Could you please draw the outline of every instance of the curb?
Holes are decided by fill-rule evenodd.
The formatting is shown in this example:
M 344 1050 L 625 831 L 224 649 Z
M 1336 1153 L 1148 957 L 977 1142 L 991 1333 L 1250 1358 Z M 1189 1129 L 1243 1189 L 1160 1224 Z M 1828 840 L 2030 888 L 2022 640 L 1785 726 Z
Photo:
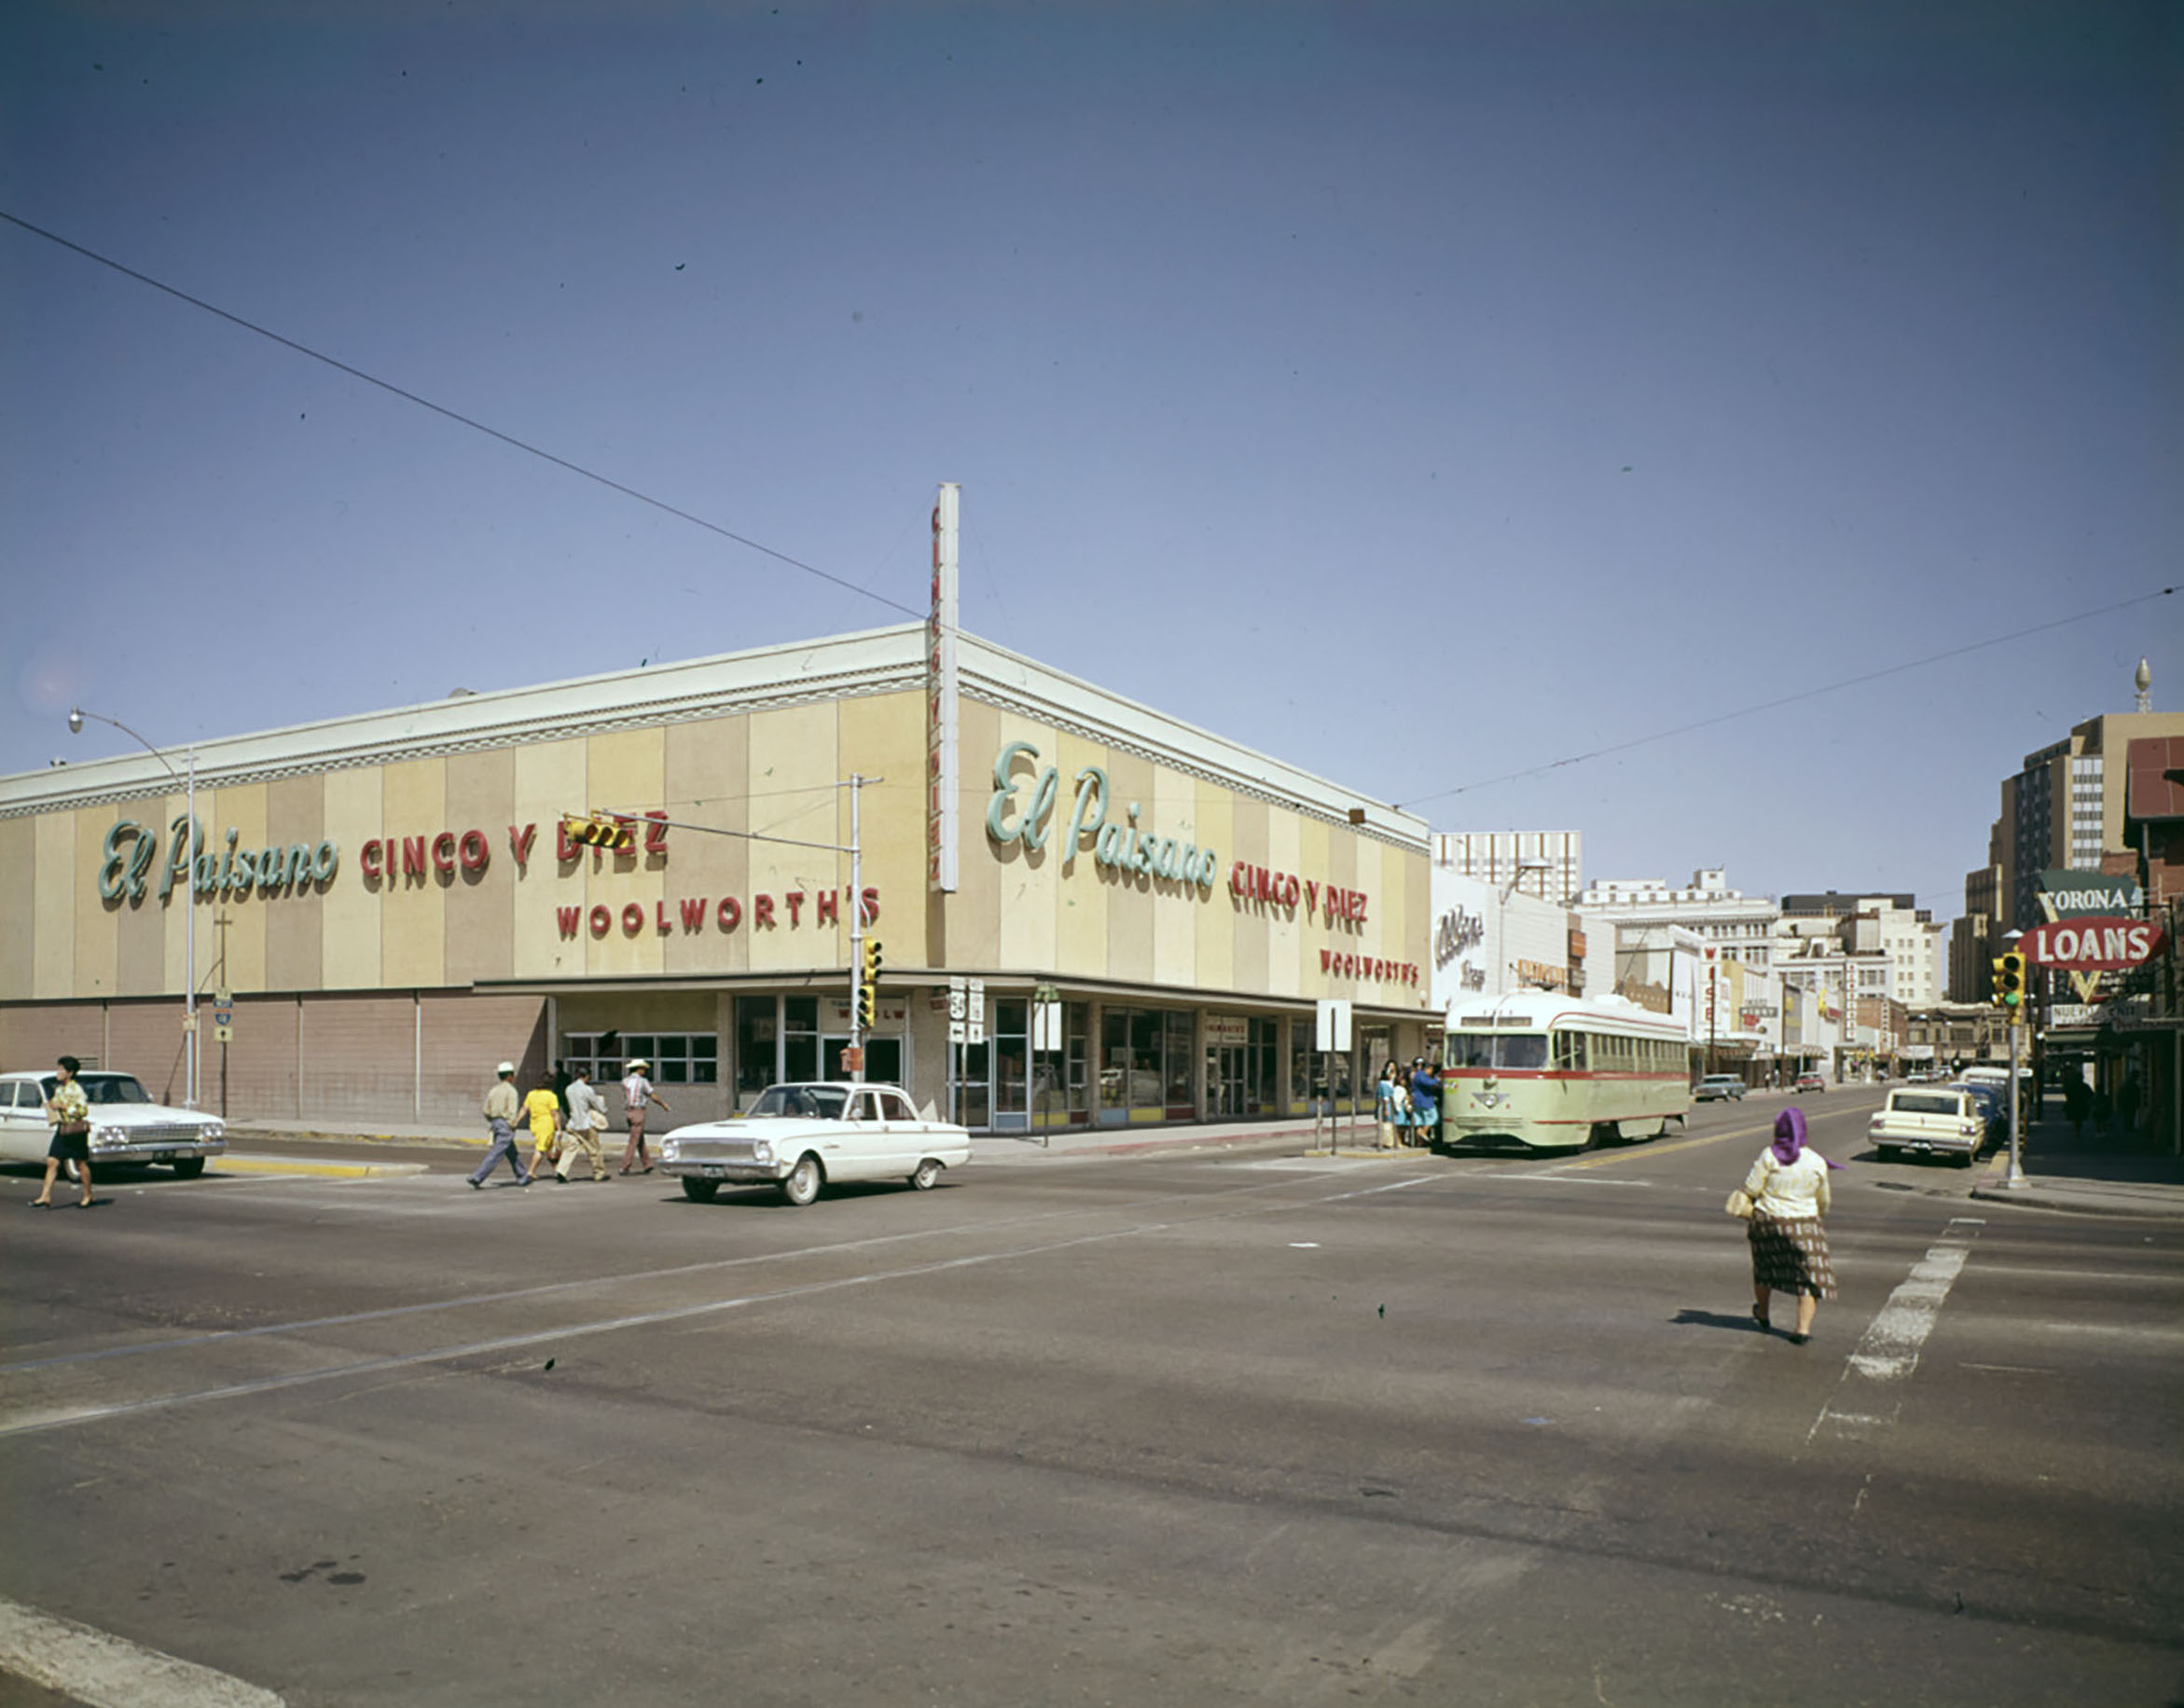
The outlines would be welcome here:
M 385 1145 L 394 1147 L 457 1148 L 482 1151 L 490 1147 L 490 1138 L 448 1135 L 444 1136 L 275 1129 L 231 1124 L 228 1129 L 228 1136 L 267 1143 L 301 1142 L 307 1143 Z M 527 1129 L 524 1143 L 529 1142 Z
M 225 1156 L 208 1170 L 214 1175 L 327 1178 L 394 1178 L 425 1174 L 430 1171 L 426 1164 L 325 1164 L 270 1158 Z
M 2084 1199 L 2069 1192 L 2043 1190 L 2039 1183 L 2029 1180 L 2026 1186 L 2013 1189 L 2001 1184 L 1990 1185 L 1984 1182 L 1972 1189 L 1970 1197 L 1981 1202 L 2003 1204 L 2054 1212 L 2124 1219 L 2175 1220 L 2184 1219 L 2184 1206 L 2174 1208 L 2154 1205 Z

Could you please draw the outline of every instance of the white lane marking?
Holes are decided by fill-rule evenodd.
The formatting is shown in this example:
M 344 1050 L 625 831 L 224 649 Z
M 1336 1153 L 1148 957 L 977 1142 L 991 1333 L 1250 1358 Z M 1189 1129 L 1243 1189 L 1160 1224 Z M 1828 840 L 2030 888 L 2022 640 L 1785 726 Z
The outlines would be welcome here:
M 1970 1255 L 1969 1244 L 1941 1243 L 1930 1248 L 1873 1319 L 1849 1358 L 1850 1369 L 1874 1382 L 1895 1382 L 1909 1376 L 1916 1366 L 1923 1344 L 1932 1329 L 1940 1309 Z
M 1130 1212 L 1180 1204 L 1212 1204 L 1278 1192 L 1291 1181 L 1230 1188 L 1209 1194 L 1158 1194 L 1113 1204 L 1041 1211 L 985 1222 L 960 1221 L 648 1270 L 607 1272 L 546 1283 L 305 1319 L 284 1319 L 239 1329 L 209 1330 L 199 1334 L 0 1362 L 0 1376 L 55 1367 L 194 1348 L 223 1342 L 253 1339 L 601 1288 L 620 1285 L 656 1282 L 799 1259 L 836 1256 L 898 1244 L 988 1233 L 1070 1219 Z M 1306 1200 L 1306 1205 L 1339 1202 L 1351 1193 Z M 471 1209 L 470 1198 L 453 1199 L 458 1207 Z M 661 1201 L 681 1207 L 680 1199 Z M 1425 1177 L 1398 1185 L 1419 1184 Z
M 121 1637 L 0 1599 L 0 1668 L 94 1708 L 283 1708 L 283 1697 L 217 1671 L 131 1643 Z
M 1819 1412 L 1806 1437 L 1808 1446 L 1826 1426 L 1833 1432 L 1859 1434 L 1893 1426 L 1901 1407 L 1901 1384 L 1912 1374 L 1943 1302 L 1965 1264 L 1984 1219 L 1959 1218 L 1951 1219 L 1942 1239 L 1932 1246 L 1894 1290 L 1849 1356 L 1834 1394 Z M 1893 1402 L 1881 1409 L 1875 1403 L 1894 1394 Z
M 1237 1218 L 1330 1205 L 1434 1182 L 1434 1177 L 1417 1177 L 1325 1195 L 1302 1203 L 1279 1201 L 1241 1204 L 1212 1215 L 1148 1221 L 1086 1234 L 794 1285 L 395 1355 L 375 1357 L 327 1367 L 123 1401 L 17 1412 L 0 1419 L 0 1439 L 158 1412 L 187 1404 L 252 1396 L 349 1377 L 412 1368 L 635 1328 L 656 1326 L 856 1288 L 949 1273 L 1022 1258 L 1041 1256 Z M 1261 1189 L 1248 1189 L 1221 1196 L 1253 1197 Z M 718 1268 L 760 1259 L 724 1260 Z
M 1651 1187 L 1653 1182 L 1627 1178 L 1540 1172 L 1501 1174 L 1487 1178 L 1496 1180 L 1548 1181 L 1557 1183 L 1619 1187 Z
M 1959 1368 L 1988 1372 L 2010 1373 L 2049 1374 L 2053 1372 L 2045 1368 L 1960 1361 Z

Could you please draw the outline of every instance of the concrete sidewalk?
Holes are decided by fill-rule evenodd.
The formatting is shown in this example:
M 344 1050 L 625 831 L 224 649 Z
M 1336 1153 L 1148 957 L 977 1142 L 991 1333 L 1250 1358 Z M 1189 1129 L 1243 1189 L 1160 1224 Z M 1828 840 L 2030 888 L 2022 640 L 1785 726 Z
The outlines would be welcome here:
M 1988 1163 L 1970 1191 L 1974 1199 L 2037 1208 L 2118 1217 L 2184 1219 L 2184 1158 L 2125 1145 L 2120 1133 L 2105 1137 L 2090 1130 L 2075 1136 L 2060 1115 L 2052 1114 L 2027 1124 L 2021 1160 L 2025 1184 L 2013 1188 L 2007 1184 L 2009 1160 L 2006 1149 Z
M 1133 1129 L 1127 1126 L 1056 1128 L 1045 1134 L 975 1135 L 972 1141 L 975 1159 L 988 1162 L 1033 1163 L 1091 1157 L 1169 1154 L 1202 1149 L 1226 1149 L 1255 1145 L 1279 1145 L 1304 1150 L 1312 1148 L 1316 1124 L 1308 1118 L 1276 1121 L 1249 1121 Z M 245 1120 L 228 1125 L 229 1146 L 246 1148 L 253 1140 L 484 1150 L 491 1140 L 481 1132 L 456 1132 L 441 1126 L 373 1123 L 370 1131 L 328 1127 L 324 1123 Z M 1375 1124 L 1362 1117 L 1338 1123 L 1344 1150 L 1370 1154 Z M 648 1144 L 655 1148 L 672 1129 L 648 1132 Z M 624 1141 L 620 1131 L 609 1130 L 610 1150 Z M 1321 1123 L 1320 1143 L 1328 1142 L 1325 1123 Z

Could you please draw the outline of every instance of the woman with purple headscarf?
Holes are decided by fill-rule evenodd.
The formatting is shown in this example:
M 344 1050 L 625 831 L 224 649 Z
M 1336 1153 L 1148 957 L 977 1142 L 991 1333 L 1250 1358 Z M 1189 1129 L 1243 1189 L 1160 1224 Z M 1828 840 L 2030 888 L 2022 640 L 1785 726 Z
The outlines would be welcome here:
M 1752 1259 L 1754 1295 L 1753 1317 L 1763 1330 L 1770 1329 L 1770 1296 L 1775 1290 L 1796 1295 L 1797 1327 L 1789 1338 L 1799 1346 L 1806 1343 L 1819 1300 L 1835 1296 L 1835 1281 L 1821 1219 L 1830 1207 L 1829 1169 L 1839 1166 L 1805 1146 L 1805 1120 L 1801 1109 L 1783 1109 L 1775 1124 L 1773 1144 L 1757 1158 L 1743 1186 L 1756 1205 L 1748 1232 Z

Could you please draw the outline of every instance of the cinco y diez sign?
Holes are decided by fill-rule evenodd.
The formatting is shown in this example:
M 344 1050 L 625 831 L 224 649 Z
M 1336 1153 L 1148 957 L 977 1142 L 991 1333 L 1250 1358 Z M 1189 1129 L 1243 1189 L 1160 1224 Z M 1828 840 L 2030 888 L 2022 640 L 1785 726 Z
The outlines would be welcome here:
M 2017 945 L 2032 963 L 2045 969 L 2083 972 L 2127 970 L 2142 965 L 2160 951 L 2166 938 L 2151 921 L 2117 916 L 2088 916 L 2042 925 L 2025 934 Z

